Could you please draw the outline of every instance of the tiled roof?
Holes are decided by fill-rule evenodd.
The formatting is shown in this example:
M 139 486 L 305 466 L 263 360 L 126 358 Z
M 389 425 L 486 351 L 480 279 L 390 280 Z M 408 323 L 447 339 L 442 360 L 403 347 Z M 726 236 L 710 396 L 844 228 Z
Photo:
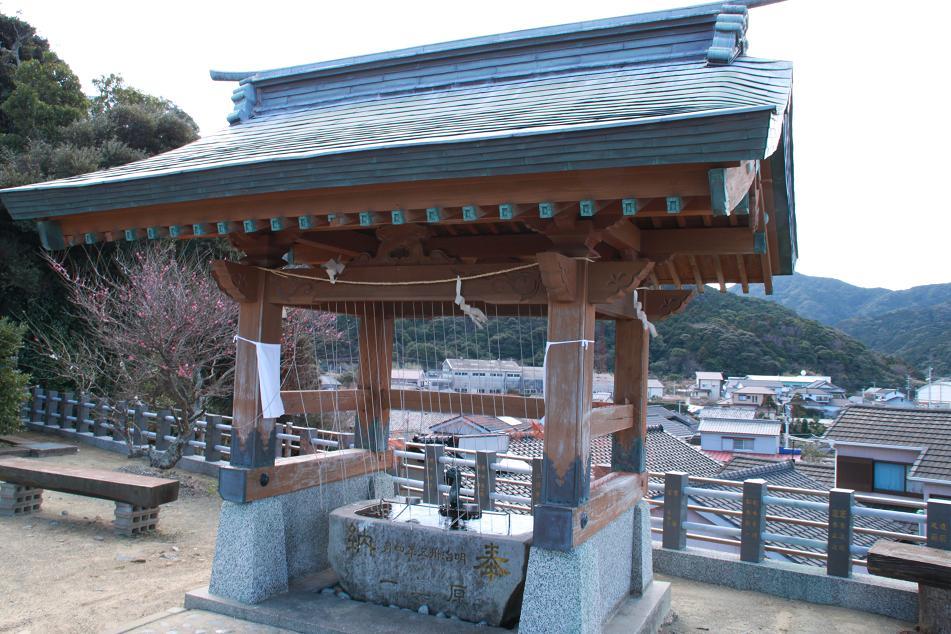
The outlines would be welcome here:
M 732 433 L 765 436 L 779 436 L 781 429 L 781 424 L 778 422 L 768 422 L 764 420 L 744 421 L 736 421 L 711 419 L 701 420 L 699 427 L 699 433 Z
M 911 468 L 910 477 L 933 479 L 946 481 L 951 480 L 951 410 L 900 408 L 885 408 L 869 406 L 852 406 L 843 411 L 826 433 L 825 438 L 833 441 L 921 448 L 925 449 Z
M 699 413 L 701 420 L 708 419 L 730 419 L 734 420 L 739 419 L 754 419 L 756 413 L 754 409 L 746 408 L 712 407 L 704 407 Z
M 751 464 L 744 469 L 731 469 L 729 464 L 725 466 L 723 472 L 716 477 L 720 479 L 739 481 L 756 478 L 765 480 L 768 485 L 827 491 L 828 487 L 801 472 L 798 464 L 792 460 L 778 461 L 760 461 L 756 465 L 744 460 L 741 464 Z M 827 540 L 826 529 L 767 520 L 765 530 L 772 533 L 791 535 L 823 541 Z M 856 515 L 852 517 L 856 526 L 913 534 L 917 534 L 917 525 Z M 828 512 L 781 506 L 773 506 L 767 510 L 773 515 L 823 522 L 828 522 Z M 695 495 L 691 498 L 704 506 L 742 511 L 742 500 L 710 498 Z M 853 533 L 854 545 L 869 547 L 881 538 L 873 535 Z M 794 493 L 770 491 L 770 496 L 816 501 L 817 497 Z M 794 562 L 817 566 L 825 565 L 823 560 L 805 557 L 787 556 Z M 739 528 L 741 524 L 741 518 L 737 516 L 717 515 L 717 517 Z M 691 484 L 703 488 L 736 491 L 740 489 L 722 485 Z M 801 546 L 794 546 L 799 549 L 818 553 L 822 550 Z M 767 541 L 768 544 L 790 548 L 789 545 Z
M 511 423 L 499 417 L 488 415 L 482 415 L 466 414 L 447 418 L 431 426 L 429 429 L 437 433 L 439 425 L 451 423 L 459 419 L 462 419 L 488 432 L 500 432 L 523 431 L 530 430 L 533 423 L 529 420 L 523 420 L 510 417 L 504 417 L 511 420 Z
M 751 394 L 774 395 L 776 390 L 765 387 L 753 386 L 739 388 L 733 392 L 736 394 Z

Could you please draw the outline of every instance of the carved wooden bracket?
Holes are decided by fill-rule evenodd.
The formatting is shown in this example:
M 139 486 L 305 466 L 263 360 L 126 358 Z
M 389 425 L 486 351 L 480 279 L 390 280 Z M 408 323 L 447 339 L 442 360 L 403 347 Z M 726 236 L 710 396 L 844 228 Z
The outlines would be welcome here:
M 260 276 L 257 269 L 234 262 L 216 260 L 211 263 L 211 273 L 221 291 L 236 301 L 241 302 L 253 302 L 257 300 L 260 280 Z
M 550 301 L 569 302 L 574 301 L 577 287 L 577 262 L 556 252 L 544 252 L 537 255 L 542 282 L 547 290 Z
M 606 262 L 593 263 L 589 267 L 588 292 L 588 302 L 594 304 L 610 304 L 636 288 L 644 281 L 653 269 L 655 263 L 647 260 L 636 260 L 634 261 Z

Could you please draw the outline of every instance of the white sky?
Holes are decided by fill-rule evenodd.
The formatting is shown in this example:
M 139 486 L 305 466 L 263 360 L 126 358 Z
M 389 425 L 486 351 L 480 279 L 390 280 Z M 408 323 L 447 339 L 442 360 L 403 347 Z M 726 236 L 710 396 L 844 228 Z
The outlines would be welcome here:
M 807 274 L 838 278 L 853 284 L 900 289 L 922 284 L 951 282 L 951 209 L 936 185 L 948 177 L 949 123 L 944 111 L 948 86 L 946 25 L 951 14 L 951 3 L 934 0 L 900 3 L 872 0 L 789 0 L 785 3 L 751 10 L 750 55 L 794 61 L 795 163 L 800 259 L 796 270 Z M 46 0 L 1 0 L 0 10 L 8 14 L 21 11 L 92 91 L 91 78 L 112 72 L 122 74 L 130 85 L 170 99 L 194 116 L 204 133 L 225 126 L 233 84 L 210 81 L 208 70 L 254 70 L 287 66 L 480 35 L 687 5 L 691 0 L 482 0 L 468 3 L 430 0 L 329 2 L 165 0 L 161 2 Z

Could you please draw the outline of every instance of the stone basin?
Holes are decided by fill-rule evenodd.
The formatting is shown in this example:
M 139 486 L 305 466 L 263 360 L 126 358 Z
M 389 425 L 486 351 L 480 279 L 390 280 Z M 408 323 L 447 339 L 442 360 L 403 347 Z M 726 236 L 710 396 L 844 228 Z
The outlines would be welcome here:
M 447 518 L 440 516 L 438 506 L 423 504 L 409 505 L 398 502 L 362 501 L 334 510 L 330 516 L 328 555 L 342 587 L 355 599 L 416 610 L 425 604 L 432 615 L 441 612 L 472 622 L 484 621 L 493 626 L 512 626 L 518 620 L 532 535 L 532 517 L 485 511 L 480 519 L 466 521 L 463 530 L 449 530 Z

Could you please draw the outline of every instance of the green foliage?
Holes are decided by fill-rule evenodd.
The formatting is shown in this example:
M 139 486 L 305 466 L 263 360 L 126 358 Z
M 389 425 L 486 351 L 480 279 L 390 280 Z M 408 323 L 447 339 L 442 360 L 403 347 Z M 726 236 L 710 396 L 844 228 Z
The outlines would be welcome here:
M 24 398 L 29 376 L 17 369 L 17 358 L 25 331 L 25 327 L 17 324 L 6 318 L 0 318 L 0 433 L 6 433 L 19 429 L 19 408 Z
M 888 385 L 903 381 L 907 369 L 897 360 L 884 357 L 837 330 L 798 316 L 794 312 L 775 303 L 732 295 L 708 292 L 693 301 L 685 311 L 658 324 L 659 336 L 651 342 L 652 369 L 657 375 L 688 377 L 698 370 L 718 370 L 727 375 L 768 374 L 797 374 L 802 371 L 833 376 L 834 383 L 850 390 L 859 389 L 871 384 Z
M 32 139 L 57 140 L 66 126 L 86 116 L 88 102 L 82 92 L 80 82 L 67 65 L 51 53 L 47 53 L 41 58 L 20 63 L 13 78 L 15 88 L 0 107 L 6 119 L 7 128 L 4 137 L 4 145 L 18 147 Z
M 88 100 L 82 93 L 79 81 L 66 64 L 53 53 L 45 39 L 36 36 L 33 27 L 16 17 L 0 15 L 0 187 L 20 186 L 118 166 L 178 147 L 197 138 L 197 126 L 191 117 L 169 101 L 126 85 L 119 75 L 110 75 L 94 81 L 98 93 Z M 22 319 L 29 308 L 31 326 L 82 338 L 82 330 L 70 315 L 61 281 L 40 257 L 41 248 L 32 222 L 15 223 L 0 207 L 0 314 Z M 47 357 L 29 345 L 20 356 L 20 366 L 30 370 L 37 381 L 52 386 L 59 386 Z M 124 243 L 92 247 L 91 258 L 125 248 Z M 82 249 L 71 249 L 65 256 L 69 259 L 86 257 Z

